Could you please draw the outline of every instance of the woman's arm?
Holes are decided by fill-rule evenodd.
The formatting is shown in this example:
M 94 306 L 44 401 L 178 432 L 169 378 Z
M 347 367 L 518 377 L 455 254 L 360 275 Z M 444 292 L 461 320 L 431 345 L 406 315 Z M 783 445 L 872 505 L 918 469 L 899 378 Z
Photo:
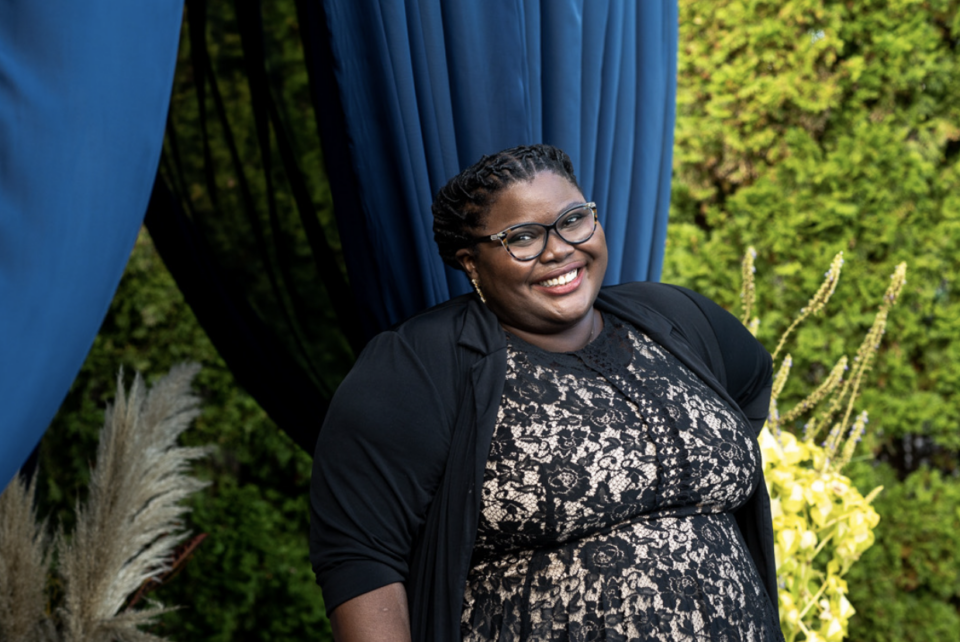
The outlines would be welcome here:
M 365 593 L 347 601 L 335 608 L 330 617 L 333 634 L 335 642 L 410 642 L 411 638 L 409 616 L 406 591 L 402 583 L 397 582 Z
M 394 594 L 411 578 L 410 562 L 414 557 L 426 515 L 445 468 L 449 443 L 450 411 L 442 405 L 429 373 L 414 350 L 395 332 L 385 332 L 370 342 L 333 398 L 317 442 L 310 493 L 310 556 L 329 616 L 338 615 L 344 635 L 380 620 L 379 611 L 368 617 L 365 609 L 343 611 L 359 617 L 348 617 L 340 613 L 348 602 L 383 608 L 395 615 L 397 600 L 389 603 L 381 599 Z M 404 623 L 412 620 L 407 614 L 408 596 L 403 594 Z M 407 640 L 411 635 L 409 631 L 403 636 L 391 639 Z M 379 593 L 391 585 L 393 593 Z

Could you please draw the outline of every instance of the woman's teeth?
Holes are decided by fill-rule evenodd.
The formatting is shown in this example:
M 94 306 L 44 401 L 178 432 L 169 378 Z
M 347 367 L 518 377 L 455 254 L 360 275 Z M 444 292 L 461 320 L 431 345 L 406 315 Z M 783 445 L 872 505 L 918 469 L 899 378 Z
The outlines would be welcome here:
M 576 278 L 579 269 L 575 269 L 565 274 L 548 280 L 540 282 L 539 285 L 546 287 L 556 287 L 570 282 Z

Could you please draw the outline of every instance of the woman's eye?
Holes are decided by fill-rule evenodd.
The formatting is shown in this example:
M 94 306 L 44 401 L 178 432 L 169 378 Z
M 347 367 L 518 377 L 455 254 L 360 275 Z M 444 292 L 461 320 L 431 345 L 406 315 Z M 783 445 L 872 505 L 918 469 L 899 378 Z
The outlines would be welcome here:
M 536 240 L 536 234 L 529 231 L 520 231 L 509 236 L 507 240 L 508 244 L 517 245 L 529 244 Z
M 560 228 L 570 228 L 578 226 L 583 220 L 585 215 L 581 213 L 574 213 L 569 216 L 562 221 L 561 220 Z

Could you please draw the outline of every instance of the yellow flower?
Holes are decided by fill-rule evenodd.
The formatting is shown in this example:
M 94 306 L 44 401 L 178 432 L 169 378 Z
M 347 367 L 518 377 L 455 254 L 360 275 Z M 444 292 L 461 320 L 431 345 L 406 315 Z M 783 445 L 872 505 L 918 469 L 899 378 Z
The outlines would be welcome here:
M 785 556 L 790 554 L 795 550 L 799 540 L 796 530 L 790 529 L 785 529 L 777 533 L 777 542 L 780 546 Z
M 775 437 L 771 434 L 770 430 L 764 427 L 759 434 L 758 439 L 762 457 L 765 469 L 770 464 L 774 462 L 780 462 L 782 459 L 782 450 Z
M 805 499 L 803 487 L 798 483 L 788 482 L 784 487 L 786 498 L 781 497 L 781 502 L 784 510 L 791 512 L 797 512 L 801 510 Z
M 856 611 L 854 608 L 844 595 L 840 596 L 839 612 L 839 616 L 845 621 L 849 619 Z
M 866 430 L 867 414 L 861 412 L 851 428 L 850 419 L 864 376 L 877 350 L 887 316 L 904 282 L 906 264 L 900 265 L 892 278 L 893 282 L 848 375 L 846 357 L 841 358 L 831 371 L 830 377 L 791 409 L 781 415 L 777 403 L 791 371 L 792 356 L 785 356 L 777 369 L 770 406 L 772 416 L 758 437 L 766 486 L 770 496 L 782 627 L 787 641 L 841 642 L 847 633 L 848 620 L 856 612 L 846 597 L 847 586 L 842 576 L 874 541 L 873 531 L 880 519 L 870 503 L 881 487 L 864 497 L 841 471 L 854 452 L 859 436 Z M 835 289 L 843 259 L 837 254 L 822 286 L 782 335 L 773 354 L 774 362 L 798 323 L 822 309 Z M 748 322 L 755 295 L 753 280 L 753 249 L 744 262 L 744 323 Z M 800 440 L 789 429 L 803 415 L 810 417 Z M 815 441 L 826 437 L 825 447 Z M 753 320 L 754 337 L 758 319 Z
M 772 519 L 776 520 L 784 515 L 779 497 L 775 498 L 771 498 L 771 511 Z
M 831 642 L 842 640 L 844 632 L 844 627 L 840 620 L 834 617 L 830 619 L 826 632 L 826 639 Z

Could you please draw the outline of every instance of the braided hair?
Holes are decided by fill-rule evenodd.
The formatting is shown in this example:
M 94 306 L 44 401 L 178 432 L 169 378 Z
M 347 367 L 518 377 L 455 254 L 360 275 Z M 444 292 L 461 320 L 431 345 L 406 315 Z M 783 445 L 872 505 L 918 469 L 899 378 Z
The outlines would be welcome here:
M 481 227 L 484 218 L 500 192 L 518 181 L 532 181 L 538 173 L 548 170 L 566 179 L 579 189 L 570 158 L 561 150 L 548 144 L 537 144 L 514 147 L 482 158 L 453 178 L 438 192 L 432 205 L 434 237 L 441 257 L 446 264 L 457 269 L 463 269 L 456 257 L 457 251 L 475 244 L 471 230 Z

